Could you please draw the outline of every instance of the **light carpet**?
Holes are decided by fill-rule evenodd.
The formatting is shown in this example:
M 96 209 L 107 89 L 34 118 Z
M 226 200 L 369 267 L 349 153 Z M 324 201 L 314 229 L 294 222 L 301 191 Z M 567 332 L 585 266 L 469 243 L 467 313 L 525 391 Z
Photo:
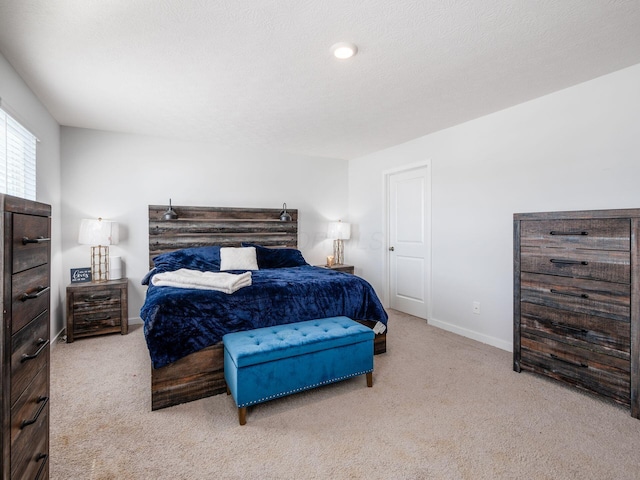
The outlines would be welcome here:
M 152 412 L 150 394 L 150 362 L 141 326 L 132 326 L 129 334 L 94 337 L 55 345 L 51 359 L 50 461 L 51 479 L 420 479 L 640 479 L 640 421 L 631 417 L 627 409 L 533 374 L 512 372 L 512 354 L 430 326 L 423 320 L 390 310 L 387 353 L 375 357 L 374 386 L 368 389 L 363 376 L 248 408 L 247 424 L 240 427 L 232 398 L 224 394 Z

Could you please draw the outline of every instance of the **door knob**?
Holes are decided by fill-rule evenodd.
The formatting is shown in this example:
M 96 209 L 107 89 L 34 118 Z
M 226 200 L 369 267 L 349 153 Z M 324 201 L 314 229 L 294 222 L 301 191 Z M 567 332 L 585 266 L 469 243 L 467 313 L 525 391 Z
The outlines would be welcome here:
M 389 251 L 392 251 L 392 253 L 395 249 L 392 245 L 390 248 L 389 246 Z

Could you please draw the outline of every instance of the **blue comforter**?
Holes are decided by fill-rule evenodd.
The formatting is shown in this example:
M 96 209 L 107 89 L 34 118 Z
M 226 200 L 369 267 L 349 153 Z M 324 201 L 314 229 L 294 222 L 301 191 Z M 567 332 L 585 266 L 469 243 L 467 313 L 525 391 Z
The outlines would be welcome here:
M 350 274 L 308 265 L 286 268 L 269 268 L 252 271 L 252 285 L 230 294 L 214 291 L 155 286 L 147 279 L 149 286 L 141 314 L 144 324 L 144 331 L 154 369 L 159 368 L 190 354 L 219 342 L 226 333 L 320 318 L 345 315 L 350 318 L 380 321 L 386 325 L 388 316 L 371 285 L 362 278 Z

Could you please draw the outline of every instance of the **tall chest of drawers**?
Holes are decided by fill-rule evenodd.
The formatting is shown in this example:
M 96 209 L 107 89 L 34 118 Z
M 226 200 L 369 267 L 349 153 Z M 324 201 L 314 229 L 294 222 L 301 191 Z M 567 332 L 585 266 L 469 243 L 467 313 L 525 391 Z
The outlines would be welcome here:
M 640 209 L 588 211 L 514 214 L 514 371 L 524 370 L 545 375 L 587 391 L 604 396 L 629 407 L 633 417 L 640 418 L 639 384 L 640 380 Z
M 44 479 L 49 477 L 49 348 L 50 330 L 50 205 L 0 194 L 0 223 L 2 259 L 2 280 L 0 288 L 2 301 L 3 323 L 0 345 L 2 383 L 0 416 L 2 427 L 0 443 L 2 452 L 1 479 Z

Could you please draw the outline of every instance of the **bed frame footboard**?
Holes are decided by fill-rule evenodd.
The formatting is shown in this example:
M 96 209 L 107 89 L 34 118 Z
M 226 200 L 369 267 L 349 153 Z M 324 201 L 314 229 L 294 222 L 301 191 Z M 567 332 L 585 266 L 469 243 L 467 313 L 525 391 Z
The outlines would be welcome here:
M 184 403 L 218 394 L 226 391 L 226 383 L 224 377 L 224 350 L 222 342 L 192 354 L 164 367 L 153 369 L 151 373 L 152 379 L 151 391 L 152 395 L 152 411 Z

